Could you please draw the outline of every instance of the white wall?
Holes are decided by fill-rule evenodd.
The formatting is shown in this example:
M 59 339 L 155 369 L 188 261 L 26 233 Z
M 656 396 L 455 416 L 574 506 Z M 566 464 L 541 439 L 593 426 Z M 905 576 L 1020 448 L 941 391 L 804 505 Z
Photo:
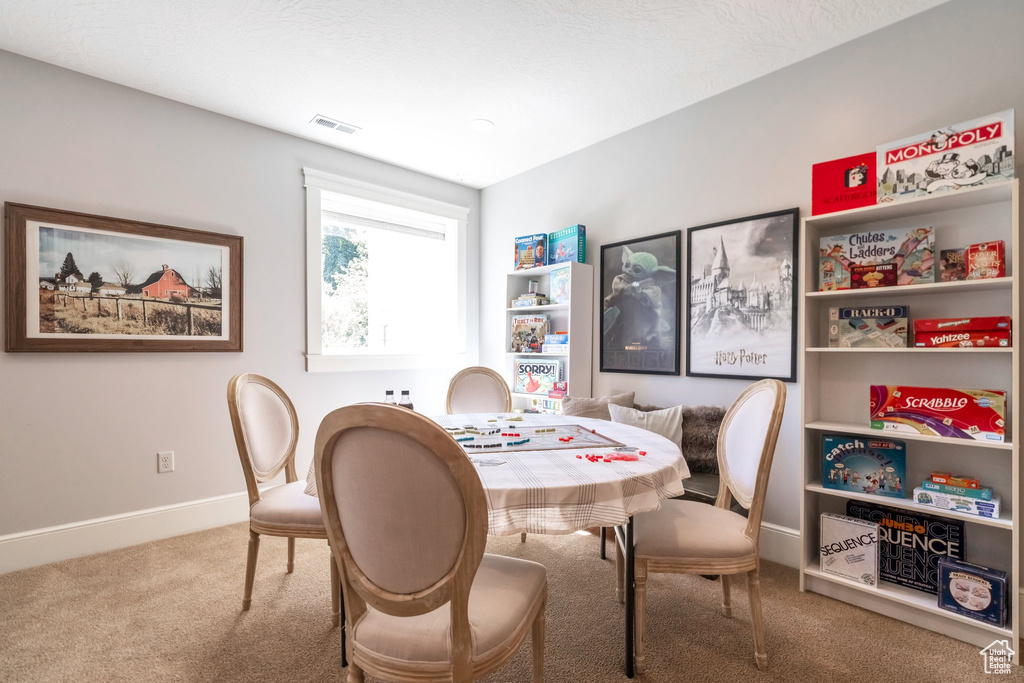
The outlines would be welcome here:
M 877 144 L 1011 107 L 1024 117 L 1024 40 L 1024 4 L 1013 0 L 954 1 L 483 190 L 481 361 L 501 368 L 504 272 L 508 270 L 512 237 L 584 223 L 588 232 L 588 261 L 598 266 L 601 244 L 796 206 L 809 216 L 811 164 L 875 149 Z M 594 396 L 635 389 L 638 402 L 664 405 L 713 403 L 727 406 L 747 384 L 742 381 L 598 373 L 597 317 L 595 317 Z M 789 398 L 772 474 L 764 520 L 786 527 L 797 528 L 800 487 L 799 440 L 799 386 L 789 385 Z
M 249 370 L 270 376 L 291 395 L 300 416 L 298 467 L 303 476 L 312 457 L 313 436 L 324 413 L 351 402 L 382 399 L 385 389 L 410 389 L 419 410 L 442 413 L 450 371 L 308 374 L 304 372 L 305 330 L 303 165 L 469 207 L 470 348 L 476 348 L 479 209 L 478 191 L 0 51 L 0 201 L 10 201 L 244 235 L 244 353 L 74 354 L 0 354 L 0 535 L 245 491 L 226 408 L 226 383 L 233 374 Z M 175 450 L 175 473 L 156 474 L 156 451 Z

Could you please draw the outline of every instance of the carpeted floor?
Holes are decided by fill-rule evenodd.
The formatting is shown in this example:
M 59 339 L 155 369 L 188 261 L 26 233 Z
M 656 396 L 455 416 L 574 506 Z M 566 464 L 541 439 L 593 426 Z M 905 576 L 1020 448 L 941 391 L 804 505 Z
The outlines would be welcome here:
M 330 627 L 328 548 L 325 542 L 298 540 L 295 573 L 285 575 L 286 545 L 284 539 L 263 539 L 251 611 L 240 612 L 247 539 L 247 525 L 235 525 L 0 576 L 0 681 L 342 681 L 338 631 Z M 734 588 L 734 617 L 721 616 L 719 584 L 697 577 L 654 576 L 650 579 L 648 672 L 636 680 L 663 683 L 686 681 L 966 681 L 983 679 L 981 659 L 975 647 L 817 595 L 798 593 L 796 571 L 766 562 L 761 573 L 770 670 L 762 674 L 755 669 L 745 588 Z M 615 601 L 613 560 L 599 560 L 595 536 L 530 536 L 524 545 L 515 537 L 491 539 L 487 550 L 545 563 L 549 573 L 546 673 L 548 681 L 623 681 L 623 607 Z M 485 680 L 493 683 L 530 680 L 529 640 L 506 666 Z

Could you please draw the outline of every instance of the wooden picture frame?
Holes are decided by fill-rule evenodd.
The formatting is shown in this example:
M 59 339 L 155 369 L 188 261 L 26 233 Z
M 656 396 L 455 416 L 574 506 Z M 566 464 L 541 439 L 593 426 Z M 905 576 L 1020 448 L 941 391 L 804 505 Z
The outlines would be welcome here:
M 680 333 L 681 231 L 677 230 L 601 246 L 600 283 L 601 302 L 600 357 L 600 371 L 637 374 L 680 375 Z
M 796 382 L 797 318 L 798 305 L 797 276 L 799 265 L 799 208 L 793 208 L 699 226 L 687 230 L 686 353 L 686 376 L 745 380 L 776 379 L 786 382 Z
M 243 238 L 238 236 L 8 202 L 4 203 L 5 352 L 97 352 L 242 351 Z M 72 249 L 79 250 L 80 268 Z

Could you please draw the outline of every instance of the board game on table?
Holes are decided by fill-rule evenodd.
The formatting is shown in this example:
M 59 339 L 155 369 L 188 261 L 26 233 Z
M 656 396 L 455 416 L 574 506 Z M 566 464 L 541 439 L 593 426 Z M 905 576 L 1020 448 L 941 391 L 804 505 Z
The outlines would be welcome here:
M 571 449 L 578 450 L 607 448 L 625 449 L 625 445 L 577 424 L 545 425 L 525 425 L 499 418 L 495 421 L 444 428 L 469 453 L 533 451 Z

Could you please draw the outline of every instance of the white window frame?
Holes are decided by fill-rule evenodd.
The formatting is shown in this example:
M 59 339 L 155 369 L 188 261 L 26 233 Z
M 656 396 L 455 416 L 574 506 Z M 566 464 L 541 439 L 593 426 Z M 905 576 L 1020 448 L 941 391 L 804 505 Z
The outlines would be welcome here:
M 306 197 L 306 299 L 307 334 L 306 372 L 369 371 L 432 368 L 464 367 L 476 363 L 474 355 L 469 348 L 467 305 L 467 238 L 468 208 L 361 181 L 308 168 L 303 168 Z M 431 214 L 457 221 L 457 328 L 454 341 L 457 348 L 450 352 L 436 352 L 421 354 L 324 353 L 321 331 L 322 261 L 322 195 L 324 191 L 340 194 Z

